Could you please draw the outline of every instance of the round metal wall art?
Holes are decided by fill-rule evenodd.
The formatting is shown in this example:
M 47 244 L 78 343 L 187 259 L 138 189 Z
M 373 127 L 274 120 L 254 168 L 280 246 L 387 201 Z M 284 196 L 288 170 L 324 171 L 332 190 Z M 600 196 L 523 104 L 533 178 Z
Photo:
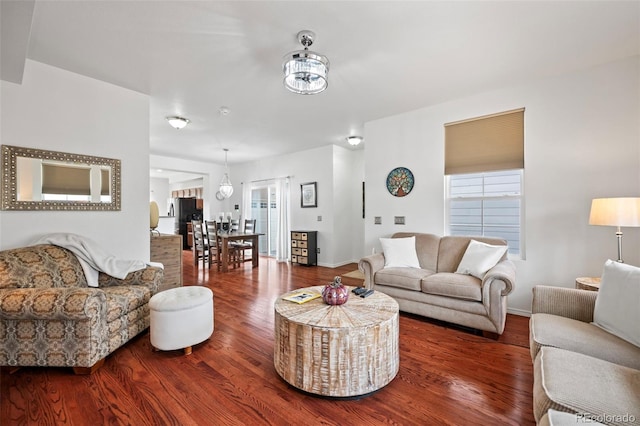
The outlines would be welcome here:
M 412 172 L 408 168 L 402 167 L 397 167 L 388 174 L 386 183 L 389 193 L 397 197 L 402 197 L 408 195 L 414 187 L 414 177 Z

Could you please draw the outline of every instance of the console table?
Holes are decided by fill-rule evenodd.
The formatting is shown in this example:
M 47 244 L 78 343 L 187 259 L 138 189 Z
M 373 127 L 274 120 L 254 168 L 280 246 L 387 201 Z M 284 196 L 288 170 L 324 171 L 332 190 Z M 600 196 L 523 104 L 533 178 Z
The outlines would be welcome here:
M 161 262 L 164 266 L 164 277 L 161 285 L 159 291 L 182 286 L 182 235 L 170 235 L 162 234 L 160 235 L 151 235 L 150 240 L 150 260 L 154 262 Z

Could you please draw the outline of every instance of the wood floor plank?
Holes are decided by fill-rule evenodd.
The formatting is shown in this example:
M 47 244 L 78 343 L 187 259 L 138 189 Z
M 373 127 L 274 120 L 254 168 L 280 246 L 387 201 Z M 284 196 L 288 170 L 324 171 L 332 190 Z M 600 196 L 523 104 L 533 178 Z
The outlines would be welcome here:
M 262 257 L 259 268 L 253 269 L 248 263 L 227 273 L 194 268 L 190 251 L 184 251 L 184 284 L 208 286 L 214 293 L 214 334 L 209 340 L 194 346 L 192 355 L 184 356 L 182 351 L 151 351 L 148 332 L 143 332 L 107 358 L 104 366 L 90 376 L 77 376 L 65 368 L 22 368 L 10 374 L 4 368 L 0 373 L 0 425 L 66 424 L 73 425 L 101 424 L 170 425 L 290 425 L 379 425 L 478 425 L 482 424 L 535 425 L 532 410 L 532 367 L 528 347 L 528 318 L 509 315 L 505 332 L 498 340 L 488 339 L 471 330 L 405 313 L 400 314 L 400 369 L 395 379 L 376 393 L 357 399 L 328 399 L 300 392 L 282 380 L 273 366 L 274 334 L 274 302 L 279 295 L 293 289 L 328 283 L 334 276 L 355 270 L 354 264 L 333 268 L 295 266 Z

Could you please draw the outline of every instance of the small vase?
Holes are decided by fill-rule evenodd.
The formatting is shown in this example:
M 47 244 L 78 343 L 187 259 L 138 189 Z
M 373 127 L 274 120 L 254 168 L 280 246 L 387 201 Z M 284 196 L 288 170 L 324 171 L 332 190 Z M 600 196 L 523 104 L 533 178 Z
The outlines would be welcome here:
M 349 295 L 348 288 L 341 283 L 341 278 L 338 276 L 336 276 L 333 282 L 328 284 L 323 288 L 322 293 L 322 297 L 325 303 L 331 305 L 340 305 L 346 303 L 348 299 Z

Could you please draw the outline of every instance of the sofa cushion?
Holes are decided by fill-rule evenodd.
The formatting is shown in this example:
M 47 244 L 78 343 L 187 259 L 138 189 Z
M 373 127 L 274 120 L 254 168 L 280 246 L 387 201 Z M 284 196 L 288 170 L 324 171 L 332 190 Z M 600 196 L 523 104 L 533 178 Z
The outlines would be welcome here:
M 433 234 L 421 233 L 398 232 L 393 234 L 392 238 L 404 238 L 414 236 L 415 238 L 415 245 L 420 267 L 432 271 L 437 271 L 438 259 L 438 253 L 441 237 Z
M 405 267 L 414 268 L 420 268 L 419 260 L 416 253 L 415 236 L 404 238 L 380 238 L 385 260 L 385 268 Z
M 585 422 L 591 426 L 605 426 L 605 425 L 587 417 L 589 414 L 583 413 L 578 414 L 558 411 L 557 410 L 549 409 L 539 422 L 537 426 L 575 426 Z
M 589 413 L 589 419 L 600 421 L 610 424 L 637 424 L 640 419 L 640 370 L 630 368 L 591 357 L 578 353 L 556 348 L 545 347 L 541 349 L 534 364 L 533 407 L 535 420 L 539 421 L 549 409 L 581 414 Z
M 437 272 L 455 272 L 457 269 L 467 249 L 471 237 L 455 236 L 446 236 L 441 238 L 437 259 Z M 507 245 L 505 240 L 497 238 L 481 237 L 473 237 L 474 240 L 493 245 Z M 499 260 L 506 259 L 506 253 L 505 255 Z
M 139 307 L 148 303 L 153 294 L 150 288 L 146 286 L 115 286 L 111 287 L 102 288 L 107 297 L 107 322 L 110 322 L 133 311 Z
M 478 301 L 482 301 L 481 281 L 475 277 L 453 273 L 437 273 L 429 276 L 422 279 L 421 287 L 421 291 L 425 293 L 468 300 Z
M 423 269 L 409 268 L 385 268 L 375 273 L 375 281 L 376 285 L 383 285 L 417 291 L 421 291 L 421 281 L 435 272 Z
M 87 282 L 81 266 L 76 256 L 66 249 L 52 245 L 43 244 L 31 246 L 0 251 L 0 288 L 47 288 L 70 287 L 87 287 Z
M 482 280 L 486 272 L 497 264 L 506 252 L 508 246 L 500 245 L 492 245 L 473 240 L 470 240 L 468 246 L 458 267 L 455 273 L 471 275 Z
M 541 313 L 531 315 L 530 322 L 530 346 L 532 358 L 535 358 L 541 347 L 555 347 L 580 353 L 633 368 L 640 369 L 640 349 L 634 345 L 621 339 L 614 335 L 592 324 L 560 316 Z
M 640 268 L 608 260 L 605 264 L 602 276 L 601 284 L 594 310 L 594 323 L 598 326 L 623 339 L 640 347 Z

